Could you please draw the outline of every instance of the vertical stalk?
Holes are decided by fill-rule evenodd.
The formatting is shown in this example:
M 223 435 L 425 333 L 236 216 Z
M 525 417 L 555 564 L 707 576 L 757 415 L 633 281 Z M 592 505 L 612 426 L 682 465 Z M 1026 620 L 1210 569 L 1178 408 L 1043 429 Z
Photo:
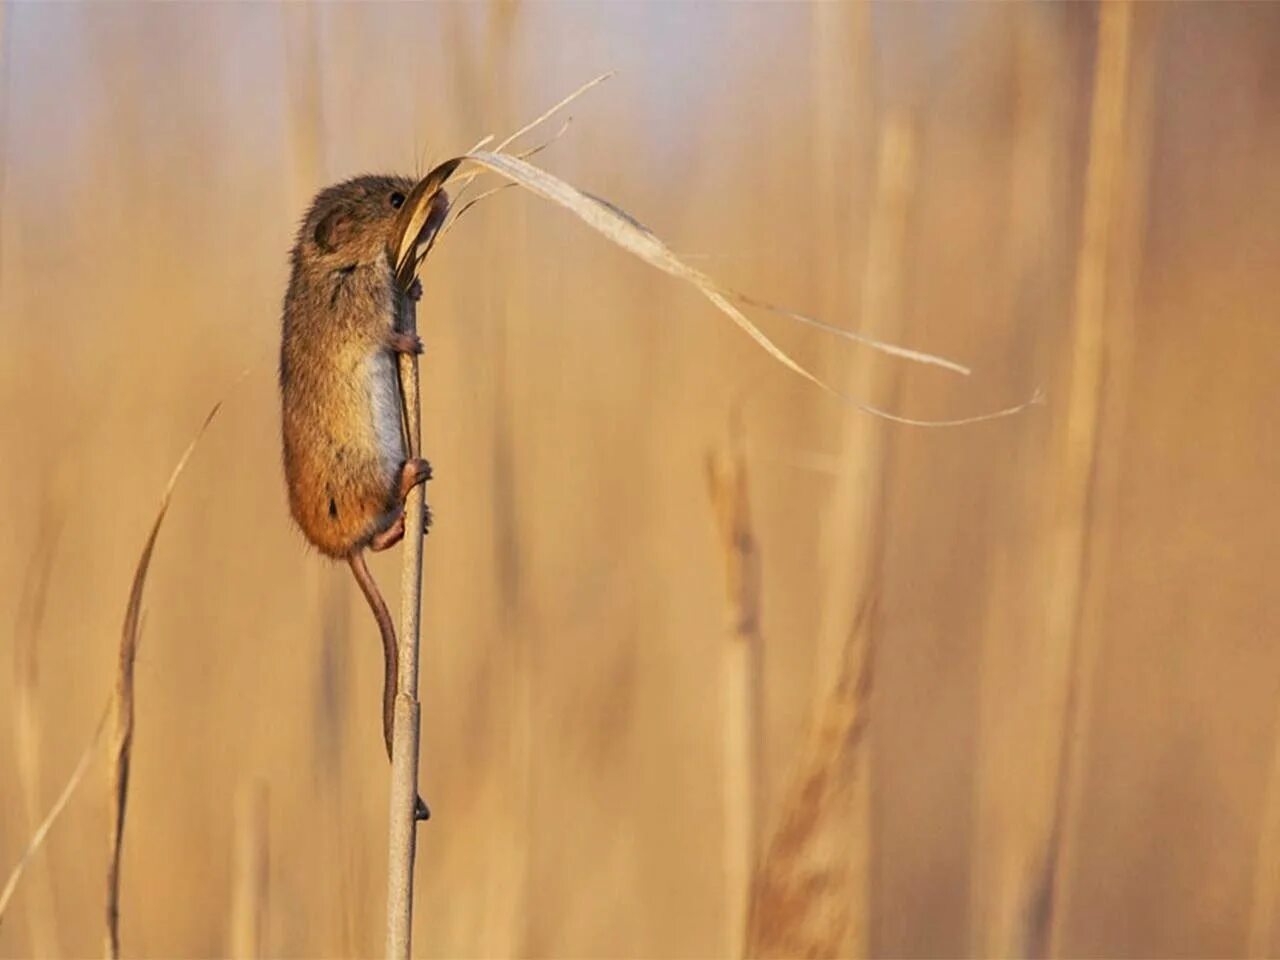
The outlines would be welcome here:
M 0 225 L 5 222 L 3 217 L 7 168 L 8 164 L 8 122 L 9 118 L 11 39 L 13 30 L 12 15 L 7 3 L 0 0 Z M 3 227 L 0 226 L 0 272 L 3 268 Z
M 763 736 L 762 639 L 760 628 L 761 581 L 760 560 L 751 520 L 746 467 L 735 424 L 727 451 L 708 457 L 708 486 L 720 533 L 725 557 L 727 634 L 722 649 L 721 683 L 723 766 L 723 870 L 726 889 L 726 957 L 737 958 L 744 956 L 752 878 L 758 852 L 758 830 L 762 775 Z
M 1002 519 L 989 526 L 992 538 L 979 649 L 976 750 L 969 884 L 970 956 L 1015 957 L 1020 953 L 1024 877 L 1020 860 L 1026 840 L 1020 801 L 1030 786 L 1008 758 L 1028 755 L 1028 742 L 1040 748 L 1024 719 L 1039 716 L 1039 693 L 1026 682 L 1027 644 L 1009 642 L 1026 631 L 1024 619 L 1036 601 L 1025 588 L 1034 556 L 1037 510 L 1046 481 L 1040 450 L 1047 436 L 1042 424 L 1027 424 L 1007 437 L 1007 462 L 1026 465 L 1021 469 L 1002 470 L 991 488 L 992 502 L 1003 502 Z M 1006 355 L 1033 370 L 1042 369 L 1049 338 L 1042 335 L 1045 304 L 1068 300 L 1070 278 L 1052 267 L 1072 253 L 1072 242 L 1060 225 L 1070 217 L 1069 191 L 1066 187 L 1069 145 L 1067 110 L 1068 40 L 1057 21 L 1030 7 L 1017 11 L 1008 51 L 1014 107 L 1001 273 L 1006 278 L 994 311 L 1011 332 Z
M 528 322 L 520 304 L 524 265 L 530 262 L 525 205 L 520 205 L 501 228 L 494 222 L 482 239 L 492 270 L 506 275 L 506 282 L 489 295 L 490 324 L 485 328 L 485 344 L 497 372 L 487 425 L 478 427 L 488 432 L 494 582 L 493 592 L 496 633 L 506 651 L 505 675 L 493 678 L 508 689 L 504 779 L 507 785 L 496 805 L 492 830 L 507 854 L 491 875 L 495 889 L 486 908 L 480 952 L 492 956 L 517 956 L 526 951 L 532 823 L 534 663 L 533 646 L 537 624 L 531 621 L 521 535 L 525 518 L 521 511 L 524 471 L 520 469 L 521 397 L 527 365 L 520 345 Z M 515 45 L 521 12 L 518 3 L 506 2 L 489 5 L 479 71 L 469 71 L 467 81 L 487 102 L 487 111 L 501 128 L 517 127 L 515 112 L 521 90 Z
M 866 956 L 870 954 L 872 842 L 871 759 L 868 723 L 875 647 L 876 609 L 883 552 L 891 438 L 885 424 L 854 417 L 844 425 L 838 484 L 826 517 L 824 592 L 819 636 L 826 654 L 824 675 L 835 678 L 823 693 L 807 742 L 783 796 L 781 809 L 757 869 L 748 924 L 747 957 Z M 881 133 L 862 289 L 862 331 L 892 340 L 901 327 L 908 222 L 915 181 L 916 134 L 912 114 L 900 107 L 888 115 Z M 874 385 L 888 397 L 900 390 L 897 374 L 879 374 L 865 356 L 854 363 L 849 381 Z
M 390 958 L 409 958 L 412 934 L 413 888 L 416 836 L 415 803 L 417 794 L 420 712 L 418 697 L 418 663 L 423 554 L 424 487 L 421 483 L 411 490 L 405 504 L 406 535 L 403 540 L 402 569 L 402 600 L 397 693 L 394 707 L 392 765 L 389 804 L 389 842 L 386 955 Z M 419 370 L 418 357 L 413 354 L 400 354 L 399 365 L 409 457 L 420 457 L 421 441 Z M 397 325 L 405 332 L 416 332 L 416 305 L 411 298 L 401 297 L 404 308 Z
M 1278 715 L 1273 738 L 1273 756 L 1264 795 L 1263 817 L 1255 866 L 1249 921 L 1247 956 L 1253 958 L 1264 958 L 1273 955 L 1272 944 L 1275 926 L 1275 913 L 1277 894 L 1280 890 L 1280 715 Z
M 39 828 L 41 818 L 40 783 L 43 732 L 40 720 L 40 677 L 37 639 L 41 631 L 48 603 L 53 561 L 64 523 L 65 505 L 59 509 L 52 496 L 47 496 L 42 506 L 35 547 L 20 596 L 14 632 L 14 732 L 18 790 L 22 797 L 28 832 L 35 833 Z M 55 903 L 48 858 L 36 869 L 27 903 L 31 952 L 38 956 L 60 956 L 62 951 L 55 922 Z
M 134 723 L 134 670 L 139 629 L 141 583 L 137 582 L 130 600 L 118 656 L 118 667 L 113 712 L 113 734 L 109 749 L 111 764 L 110 798 L 111 814 L 109 819 L 107 889 L 105 916 L 104 954 L 107 960 L 116 960 L 120 956 L 119 913 L 122 846 L 125 828 Z M 144 563 L 149 561 L 158 529 L 157 525 L 144 550 Z
M 1095 631 L 1082 627 L 1087 591 L 1091 519 L 1096 509 L 1097 452 L 1103 405 L 1104 367 L 1115 332 L 1107 330 L 1108 293 L 1114 282 L 1111 266 L 1125 146 L 1132 10 L 1127 1 L 1101 5 L 1100 11 L 1082 231 L 1076 276 L 1071 357 L 1064 423 L 1059 434 L 1053 510 L 1047 537 L 1045 633 L 1049 713 L 1045 739 L 1049 752 L 1044 773 L 1047 807 L 1032 867 L 1040 876 L 1033 877 L 1026 904 L 1025 941 L 1017 952 L 1029 956 L 1054 955 L 1061 946 L 1065 871 L 1063 836 L 1077 806 L 1083 768 L 1081 743 L 1096 651 Z
M 232 956 L 248 960 L 271 954 L 265 946 L 269 888 L 268 792 L 265 781 L 258 780 L 241 787 L 236 801 L 235 824 L 235 843 L 230 933 Z

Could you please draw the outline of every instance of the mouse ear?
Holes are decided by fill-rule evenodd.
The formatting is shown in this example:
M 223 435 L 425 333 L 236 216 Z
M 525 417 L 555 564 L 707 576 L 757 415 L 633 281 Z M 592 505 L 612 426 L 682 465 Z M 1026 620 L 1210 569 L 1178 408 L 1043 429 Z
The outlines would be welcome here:
M 317 245 L 325 252 L 330 252 L 337 248 L 346 237 L 350 223 L 349 211 L 344 206 L 337 206 L 328 212 L 320 221 L 314 229 L 314 239 Z

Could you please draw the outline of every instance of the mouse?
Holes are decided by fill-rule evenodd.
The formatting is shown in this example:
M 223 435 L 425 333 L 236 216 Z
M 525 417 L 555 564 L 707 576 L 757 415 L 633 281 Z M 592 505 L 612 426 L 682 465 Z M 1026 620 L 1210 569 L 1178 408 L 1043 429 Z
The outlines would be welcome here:
M 423 352 L 419 335 L 399 329 L 396 321 L 406 310 L 405 298 L 420 299 L 423 288 L 417 279 L 405 290 L 398 284 L 388 250 L 403 208 L 416 182 L 401 176 L 364 175 L 329 186 L 315 196 L 302 219 L 290 257 L 290 275 L 283 305 L 279 367 L 284 472 L 291 515 L 306 539 L 326 557 L 346 561 L 377 622 L 384 652 L 383 735 L 389 759 L 392 752 L 392 726 L 398 674 L 398 645 L 391 615 L 365 560 L 368 552 L 388 549 L 405 536 L 405 500 L 411 490 L 431 478 L 431 466 L 426 459 L 407 457 L 397 355 Z M 450 201 L 442 189 L 433 196 L 416 244 L 429 244 L 447 216 Z M 419 796 L 415 819 L 426 820 L 431 814 Z M 414 535 L 425 535 L 432 516 L 424 503 L 424 526 Z

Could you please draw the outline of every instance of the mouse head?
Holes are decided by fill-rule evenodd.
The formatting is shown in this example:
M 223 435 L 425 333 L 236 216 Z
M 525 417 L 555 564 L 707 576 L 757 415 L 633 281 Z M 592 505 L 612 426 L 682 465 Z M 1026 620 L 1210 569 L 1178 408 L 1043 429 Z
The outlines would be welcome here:
M 348 180 L 327 188 L 317 195 L 303 222 L 298 239 L 297 253 L 304 259 L 312 259 L 333 268 L 372 264 L 385 256 L 389 240 L 397 229 L 401 211 L 414 189 L 415 181 L 403 177 L 368 175 Z M 447 209 L 447 199 L 441 194 L 440 216 L 433 216 L 423 230 L 424 236 L 437 230 Z

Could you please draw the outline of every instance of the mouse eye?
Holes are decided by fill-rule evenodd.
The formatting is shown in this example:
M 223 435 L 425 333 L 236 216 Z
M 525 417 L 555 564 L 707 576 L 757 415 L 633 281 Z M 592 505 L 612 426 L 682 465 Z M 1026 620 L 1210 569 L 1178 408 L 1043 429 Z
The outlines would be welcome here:
M 405 196 L 399 192 L 393 192 L 390 196 L 389 200 L 392 207 L 398 209 L 402 206 L 405 200 Z

